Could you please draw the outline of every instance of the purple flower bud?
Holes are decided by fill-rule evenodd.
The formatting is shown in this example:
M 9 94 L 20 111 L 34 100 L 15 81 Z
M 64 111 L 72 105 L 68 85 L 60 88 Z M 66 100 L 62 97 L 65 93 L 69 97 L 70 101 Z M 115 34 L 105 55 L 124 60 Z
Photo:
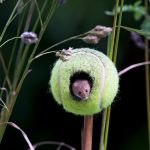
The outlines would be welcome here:
M 106 37 L 108 35 L 112 32 L 112 28 L 104 26 L 98 25 L 93 29 L 92 28 L 91 33 L 94 35 L 98 36 L 100 38 Z
M 93 35 L 88 35 L 84 37 L 83 36 L 82 40 L 87 43 L 92 44 L 98 44 L 99 40 L 100 40 L 97 36 Z
M 137 47 L 141 49 L 144 49 L 145 47 L 145 46 L 144 42 L 140 36 L 134 32 L 131 33 L 131 38 L 134 42 Z
M 21 38 L 24 43 L 29 44 L 36 43 L 38 40 L 37 35 L 35 33 L 31 32 L 25 32 L 21 34 Z
M 82 37 L 81 39 L 85 42 L 91 44 L 98 44 L 99 41 L 103 38 L 107 36 L 112 32 L 112 28 L 104 26 L 98 25 L 96 27 L 89 31 L 86 35 L 87 36 Z

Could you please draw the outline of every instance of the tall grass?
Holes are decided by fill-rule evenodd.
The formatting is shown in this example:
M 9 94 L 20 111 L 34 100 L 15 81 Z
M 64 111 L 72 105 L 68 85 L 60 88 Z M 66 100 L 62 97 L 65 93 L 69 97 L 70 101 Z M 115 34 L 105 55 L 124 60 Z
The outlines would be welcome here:
M 42 40 L 45 32 L 52 18 L 55 11 L 64 1 L 58 0 L 54 0 L 50 1 L 46 0 L 43 1 L 42 5 L 39 5 L 40 1 L 36 0 L 27 0 L 25 1 L 21 0 L 17 0 L 15 5 L 0 35 L 0 64 L 3 70 L 4 76 L 1 80 L 3 82 L 0 89 L 0 99 L 2 108 L 0 112 L 0 143 L 1 143 L 8 123 L 13 111 L 16 101 L 17 100 L 23 84 L 26 78 L 30 72 L 30 68 L 33 61 L 38 58 L 45 55 L 58 52 L 56 51 L 50 51 L 59 45 L 72 40 L 83 40 L 83 37 L 89 34 L 92 30 L 63 40 L 47 48 L 38 54 L 36 54 Z M 120 62 L 117 61 L 118 57 L 118 49 L 120 34 L 121 29 L 131 32 L 136 32 L 136 33 L 145 37 L 145 62 L 148 62 L 150 60 L 149 55 L 149 49 L 148 36 L 150 36 L 150 32 L 145 31 L 128 27 L 121 25 L 124 5 L 124 0 L 116 0 L 114 12 L 113 26 L 111 35 L 109 35 L 108 39 L 107 54 L 109 58 L 113 61 L 115 65 Z M 99 146 L 99 150 L 107 150 L 107 147 L 109 139 L 109 127 L 111 124 L 110 120 L 111 114 L 111 106 L 103 111 L 102 120 L 100 140 Z M 82 150 L 87 150 L 87 146 L 91 145 L 90 146 L 89 150 L 93 149 L 92 148 L 92 136 L 93 120 L 93 116 L 84 117 L 84 128 L 87 128 L 84 131 L 82 142 Z M 149 141 L 149 147 L 150 145 L 150 72 L 148 64 L 145 68 L 146 97 L 147 107 L 147 118 Z M 34 44 L 26 44 L 21 37 L 21 34 L 29 30 L 37 33 L 38 37 L 38 41 Z M 18 18 L 17 31 L 16 35 L 14 37 L 10 37 L 4 41 L 5 37 L 10 26 L 13 21 Z M 8 64 L 3 56 L 3 50 L 8 43 L 13 42 L 12 50 L 9 59 Z M 148 2 L 149 1 L 145 0 L 145 13 L 146 11 L 145 20 L 148 16 Z M 35 19 L 35 23 L 32 25 L 32 19 Z M 19 127 L 15 127 L 18 128 L 22 132 Z M 89 142 L 91 144 L 85 144 Z M 90 118 L 90 123 L 88 122 Z M 46 142 L 52 144 L 54 143 Z M 10 72 L 13 70 L 13 73 Z M 20 10 L 18 13 L 18 9 Z

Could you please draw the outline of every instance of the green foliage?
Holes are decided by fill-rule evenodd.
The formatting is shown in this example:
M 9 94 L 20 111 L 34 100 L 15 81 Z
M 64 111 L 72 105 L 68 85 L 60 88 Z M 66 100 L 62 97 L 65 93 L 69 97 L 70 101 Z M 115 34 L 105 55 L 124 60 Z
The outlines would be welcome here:
M 122 12 L 132 12 L 134 16 L 134 19 L 137 21 L 141 19 L 145 14 L 145 7 L 140 4 L 143 3 L 139 0 L 137 1 L 132 5 L 131 4 L 129 5 L 124 5 L 122 9 Z M 115 9 L 114 7 L 113 11 L 106 11 L 106 14 L 109 15 L 113 15 L 114 17 Z M 120 6 L 117 11 L 118 11 L 119 14 L 120 12 Z
M 126 30 L 130 32 L 134 32 L 142 36 L 146 37 L 150 37 L 150 31 L 149 33 L 150 29 L 149 31 L 148 28 L 144 30 L 145 29 L 141 30 L 137 29 L 123 26 L 121 26 L 121 28 Z M 146 32 L 146 30 L 147 30 L 147 31 Z
M 141 28 L 145 33 L 149 33 L 150 34 L 150 16 L 148 16 L 143 22 L 141 26 Z M 145 35 L 146 38 L 149 39 L 150 39 L 150 35 Z

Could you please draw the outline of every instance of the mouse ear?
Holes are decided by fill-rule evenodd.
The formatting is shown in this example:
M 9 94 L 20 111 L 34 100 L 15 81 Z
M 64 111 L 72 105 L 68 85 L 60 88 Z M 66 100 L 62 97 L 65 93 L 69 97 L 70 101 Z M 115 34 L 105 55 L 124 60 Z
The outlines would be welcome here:
M 81 48 L 79 49 L 74 49 L 72 52 L 72 56 L 68 58 L 70 59 L 64 60 L 60 59 L 56 62 L 52 71 L 51 78 L 49 84 L 51 85 L 51 89 L 54 97 L 57 103 L 62 105 L 64 109 L 68 112 L 75 113 L 73 114 L 80 115 L 90 115 L 95 114 L 99 112 L 103 109 L 109 106 L 113 101 L 118 91 L 118 86 L 119 80 L 118 73 L 115 66 L 112 62 L 107 56 L 100 52 L 89 48 Z M 85 101 L 75 101 L 75 100 L 71 93 L 70 87 L 73 81 L 75 81 L 76 77 L 80 77 L 80 79 L 87 78 L 90 83 L 92 86 L 90 94 L 87 100 Z

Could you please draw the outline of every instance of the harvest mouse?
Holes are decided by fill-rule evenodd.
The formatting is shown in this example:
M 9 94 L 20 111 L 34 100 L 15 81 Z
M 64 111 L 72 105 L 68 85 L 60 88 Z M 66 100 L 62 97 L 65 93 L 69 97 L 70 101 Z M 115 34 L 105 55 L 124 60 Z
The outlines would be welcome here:
M 91 89 L 89 81 L 84 79 L 79 79 L 75 80 L 72 84 L 71 89 L 72 87 L 72 92 L 74 96 L 82 100 L 84 100 L 88 99 Z

